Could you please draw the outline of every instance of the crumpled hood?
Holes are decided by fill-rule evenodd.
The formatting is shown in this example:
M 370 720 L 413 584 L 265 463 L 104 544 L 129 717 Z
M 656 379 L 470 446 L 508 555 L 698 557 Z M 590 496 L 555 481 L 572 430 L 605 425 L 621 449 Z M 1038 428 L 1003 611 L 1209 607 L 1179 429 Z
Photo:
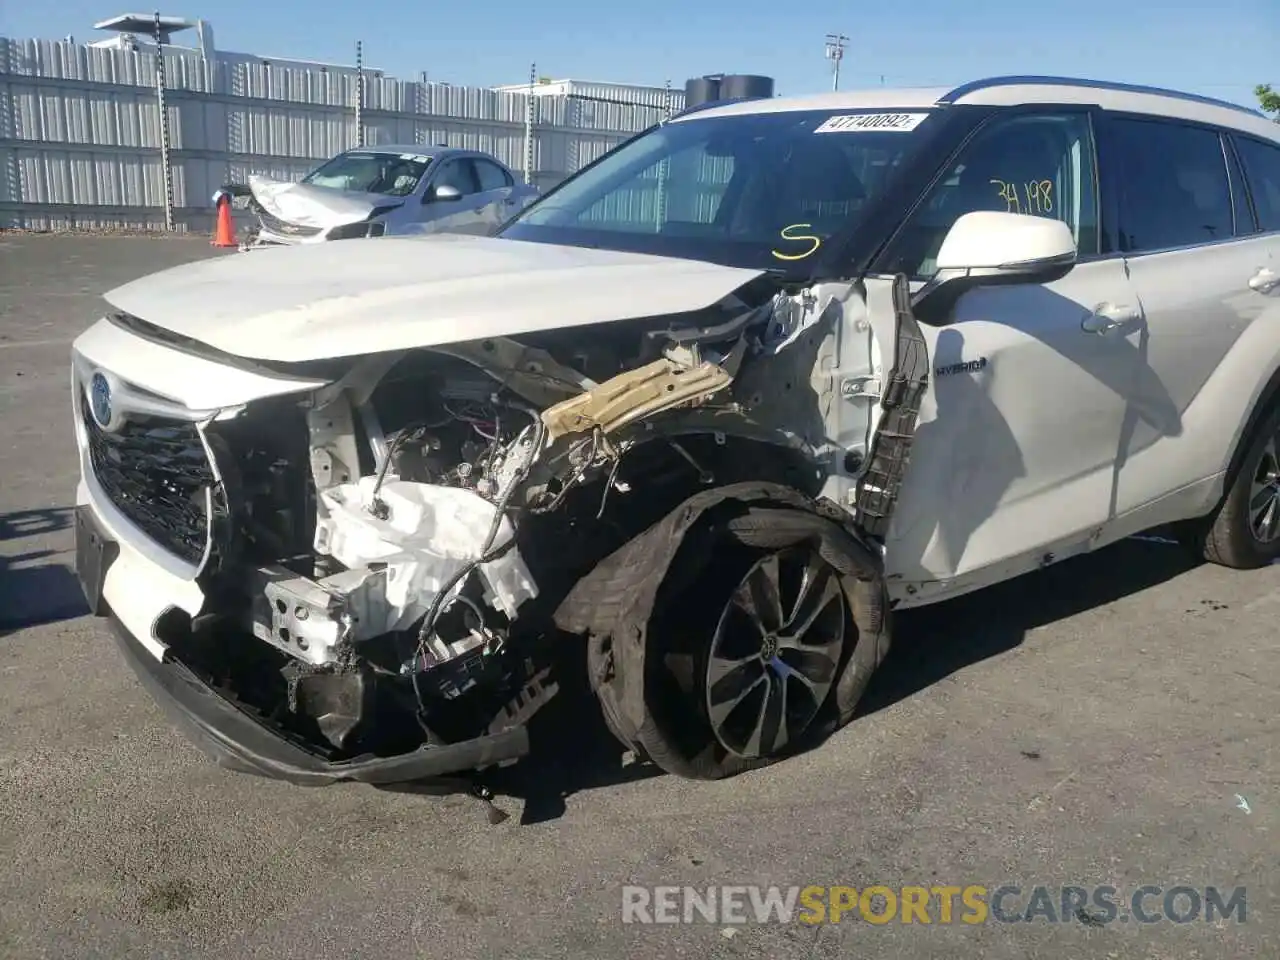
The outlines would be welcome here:
M 270 361 L 297 362 L 344 357 L 690 311 L 712 306 L 763 272 L 647 255 L 450 234 L 418 237 L 365 239 L 270 249 L 200 261 L 159 272 L 110 291 L 105 298 L 114 307 L 147 322 L 236 356 Z
M 326 187 L 280 180 L 258 175 L 249 175 L 247 185 L 255 200 L 271 215 L 289 223 L 325 229 L 337 225 L 364 220 L 375 208 L 401 205 L 404 198 L 357 192 L 349 192 Z

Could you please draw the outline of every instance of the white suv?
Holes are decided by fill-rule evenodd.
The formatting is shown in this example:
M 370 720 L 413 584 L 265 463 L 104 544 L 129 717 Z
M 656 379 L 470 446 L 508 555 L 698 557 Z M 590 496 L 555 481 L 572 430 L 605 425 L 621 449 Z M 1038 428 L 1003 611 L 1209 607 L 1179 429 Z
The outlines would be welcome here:
M 74 344 L 75 419 L 80 459 L 77 565 L 94 613 L 110 617 L 140 677 L 225 765 L 304 783 L 402 780 L 510 763 L 529 751 L 528 718 L 557 691 L 550 664 L 581 656 L 609 726 L 622 742 L 671 773 L 713 779 L 761 765 L 815 742 L 847 721 L 889 642 L 893 610 L 954 597 L 1168 523 L 1213 562 L 1251 568 L 1280 557 L 1280 126 L 1237 106 L 1172 92 L 1060 79 L 1004 78 L 947 90 L 870 91 L 717 104 L 680 115 L 621 145 L 522 212 L 494 237 L 387 238 L 275 250 L 181 266 L 111 291 L 112 312 Z

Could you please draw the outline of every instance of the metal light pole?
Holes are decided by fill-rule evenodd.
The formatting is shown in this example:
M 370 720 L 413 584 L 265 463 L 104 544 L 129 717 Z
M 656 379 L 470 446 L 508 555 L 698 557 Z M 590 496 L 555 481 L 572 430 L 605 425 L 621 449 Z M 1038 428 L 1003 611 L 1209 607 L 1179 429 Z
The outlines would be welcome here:
M 825 58 L 831 60 L 833 65 L 833 81 L 832 90 L 836 92 L 839 88 L 840 65 L 844 55 L 845 46 L 849 40 L 847 36 L 839 34 L 827 34 L 825 40 Z

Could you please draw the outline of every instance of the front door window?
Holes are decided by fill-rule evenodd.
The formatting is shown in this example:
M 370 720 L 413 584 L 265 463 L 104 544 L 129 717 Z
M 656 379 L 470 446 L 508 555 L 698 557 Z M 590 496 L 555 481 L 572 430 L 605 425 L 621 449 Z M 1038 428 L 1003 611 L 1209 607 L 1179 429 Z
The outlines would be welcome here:
M 1090 122 L 1086 113 L 1060 113 L 999 118 L 980 131 L 963 150 L 891 242 L 882 272 L 902 272 L 915 279 L 928 279 L 935 271 L 936 256 L 949 229 L 962 215 L 976 211 L 1000 211 L 1055 218 L 1069 224 L 1075 236 L 1079 256 L 1085 257 L 1099 253 L 1096 179 Z

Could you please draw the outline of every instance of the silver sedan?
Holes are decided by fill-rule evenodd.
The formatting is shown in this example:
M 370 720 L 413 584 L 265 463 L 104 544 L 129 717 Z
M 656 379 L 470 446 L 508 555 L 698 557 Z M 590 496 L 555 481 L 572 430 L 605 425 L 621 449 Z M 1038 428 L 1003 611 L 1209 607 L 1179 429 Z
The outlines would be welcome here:
M 224 186 L 215 196 L 215 204 L 222 195 L 241 197 L 258 218 L 258 225 L 242 248 L 414 233 L 449 232 L 488 235 L 530 203 L 539 192 L 489 153 L 417 144 L 368 147 L 349 150 L 330 159 L 296 183 L 251 174 L 246 184 Z

